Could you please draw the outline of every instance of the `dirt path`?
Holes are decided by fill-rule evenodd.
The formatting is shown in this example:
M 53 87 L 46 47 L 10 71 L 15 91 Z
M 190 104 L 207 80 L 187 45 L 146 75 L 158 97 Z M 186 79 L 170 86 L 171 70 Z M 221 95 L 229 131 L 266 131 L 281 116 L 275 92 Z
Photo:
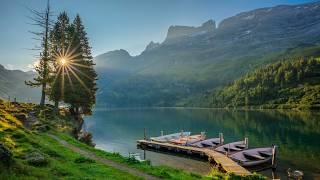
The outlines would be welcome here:
M 73 151 L 78 153 L 85 157 L 89 158 L 106 165 L 109 166 L 113 167 L 113 168 L 121 170 L 137 176 L 142 177 L 149 180 L 152 180 L 161 179 L 140 171 L 129 167 L 123 164 L 118 163 L 111 160 L 110 160 L 96 156 L 94 153 L 84 150 L 73 145 L 68 143 L 68 142 L 54 135 L 50 134 L 47 135 L 56 140 L 64 146 L 68 148 Z

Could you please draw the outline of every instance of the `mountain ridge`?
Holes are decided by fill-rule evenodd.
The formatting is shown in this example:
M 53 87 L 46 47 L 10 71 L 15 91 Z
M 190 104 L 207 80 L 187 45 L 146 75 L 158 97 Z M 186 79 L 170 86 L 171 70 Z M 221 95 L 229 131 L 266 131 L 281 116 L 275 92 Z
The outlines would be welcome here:
M 117 87 L 130 88 L 135 91 L 140 91 L 134 88 L 136 83 L 140 84 L 149 83 L 148 78 L 153 78 L 162 79 L 156 82 L 158 91 L 162 91 L 160 87 L 170 92 L 174 93 L 167 96 L 175 95 L 181 97 L 204 92 L 232 81 L 236 78 L 265 64 L 278 55 L 289 49 L 298 47 L 302 44 L 316 44 L 320 42 L 320 2 L 297 5 L 283 6 L 279 6 L 268 8 L 263 8 L 241 13 L 223 20 L 218 26 L 211 31 L 200 33 L 202 25 L 198 27 L 192 27 L 180 26 L 183 30 L 177 32 L 170 38 L 157 45 L 150 50 L 148 48 L 139 55 L 135 56 L 128 56 L 129 53 L 125 53 L 118 51 L 107 58 L 100 55 L 95 58 L 100 74 L 108 74 L 108 72 L 124 72 L 125 76 L 116 76 L 122 78 L 114 79 Z M 106 88 L 113 92 L 113 86 L 112 82 L 107 88 L 101 80 L 99 85 Z M 173 89 L 179 89 L 181 86 L 186 87 L 178 92 Z M 127 91 L 120 96 L 128 98 Z M 204 27 L 213 27 L 213 20 L 209 25 Z M 175 102 L 165 103 L 166 104 L 175 105 Z M 158 92 L 154 91 L 154 95 L 150 95 L 150 99 Z M 106 68 L 99 68 L 104 64 Z M 151 88 L 155 84 L 148 84 Z
M 38 88 L 32 88 L 25 85 L 25 81 L 30 80 L 32 80 L 35 74 L 30 72 L 26 72 L 19 70 L 10 70 L 6 69 L 3 65 L 0 64 L 0 97 L 7 99 L 10 95 L 10 97 L 12 101 L 15 97 L 18 101 L 29 101 L 36 102 L 40 99 L 39 95 L 40 93 L 40 89 Z

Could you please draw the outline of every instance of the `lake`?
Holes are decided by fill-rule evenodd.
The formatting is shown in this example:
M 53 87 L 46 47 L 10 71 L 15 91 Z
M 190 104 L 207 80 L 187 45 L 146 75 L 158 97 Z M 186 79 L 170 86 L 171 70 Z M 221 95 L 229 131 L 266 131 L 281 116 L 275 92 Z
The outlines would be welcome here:
M 219 132 L 224 133 L 225 143 L 244 139 L 244 137 L 249 137 L 249 147 L 255 147 L 270 146 L 273 144 L 279 145 L 279 149 L 277 157 L 278 167 L 275 173 L 270 170 L 261 171 L 261 173 L 270 177 L 273 175 L 278 177 L 285 178 L 287 169 L 302 170 L 306 179 L 311 179 L 320 178 L 320 112 L 284 111 L 265 110 L 261 111 L 248 111 L 236 110 L 238 111 L 215 109 L 195 109 L 173 108 L 152 108 L 148 109 L 125 109 L 95 110 L 94 114 L 85 118 L 85 128 L 93 134 L 93 138 L 97 148 L 113 152 L 118 152 L 127 157 L 129 152 L 140 152 L 143 159 L 144 154 L 142 150 L 137 149 L 136 144 L 136 140 L 143 139 L 144 128 L 146 128 L 148 137 L 153 136 L 159 136 L 162 129 L 165 134 L 177 132 L 183 130 L 198 134 L 202 131 L 206 132 L 207 137 L 218 137 Z M 159 165 L 163 164 L 202 174 L 208 174 L 210 167 L 207 162 L 184 157 L 146 151 L 145 158 L 151 161 L 152 165 Z

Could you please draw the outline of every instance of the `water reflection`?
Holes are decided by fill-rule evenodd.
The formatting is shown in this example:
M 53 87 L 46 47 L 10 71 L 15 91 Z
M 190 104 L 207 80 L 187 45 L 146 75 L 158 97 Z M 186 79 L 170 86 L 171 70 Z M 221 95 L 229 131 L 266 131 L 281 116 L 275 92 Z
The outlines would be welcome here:
M 115 109 L 117 110 L 100 111 L 96 111 L 93 116 L 86 118 L 86 128 L 93 133 L 95 143 L 97 147 L 109 151 L 114 151 L 119 152 L 124 155 L 128 155 L 129 152 L 140 152 L 136 148 L 136 140 L 143 138 L 143 129 L 146 128 L 148 136 L 159 136 L 162 129 L 165 133 L 171 133 L 179 131 L 182 129 L 197 133 L 203 131 L 207 131 L 207 137 L 217 137 L 219 132 L 224 132 L 225 142 L 233 141 L 249 137 L 249 147 L 269 146 L 274 143 L 279 145 L 278 168 L 276 173 L 282 177 L 286 174 L 286 168 L 303 170 L 307 178 L 320 177 L 320 145 L 319 141 L 320 137 L 320 112 L 274 111 L 234 111 L 210 109 Z M 210 170 L 208 164 L 204 162 L 152 152 L 147 152 L 146 156 L 154 164 L 165 164 L 201 173 L 206 173 Z M 265 171 L 264 173 L 271 177 L 272 171 Z

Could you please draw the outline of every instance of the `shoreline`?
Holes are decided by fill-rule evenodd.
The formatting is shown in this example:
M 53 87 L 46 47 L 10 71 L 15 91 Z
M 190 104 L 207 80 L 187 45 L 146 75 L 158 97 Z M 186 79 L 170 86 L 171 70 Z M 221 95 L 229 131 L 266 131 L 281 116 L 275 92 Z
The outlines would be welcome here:
M 110 108 L 102 107 L 95 108 L 94 107 L 93 112 L 98 111 L 104 111 L 123 110 L 139 110 L 158 109 L 173 109 L 200 110 L 218 110 L 237 111 L 293 111 L 300 112 L 298 111 L 305 112 L 312 112 L 317 111 L 318 113 L 318 109 L 307 109 L 287 108 L 257 108 L 252 107 L 248 108 L 243 107 L 233 108 L 228 108 L 208 107 L 196 107 L 188 106 L 184 107 L 178 106 L 151 106 L 149 107 L 108 107 Z

